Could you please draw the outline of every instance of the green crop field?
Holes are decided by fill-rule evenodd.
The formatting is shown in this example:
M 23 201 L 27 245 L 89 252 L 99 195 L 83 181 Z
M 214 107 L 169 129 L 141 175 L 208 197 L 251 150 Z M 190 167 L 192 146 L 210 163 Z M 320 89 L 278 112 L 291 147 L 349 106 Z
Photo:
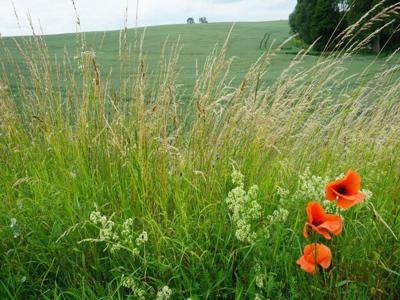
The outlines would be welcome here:
M 7 38 L 0 39 L 0 299 L 361 299 L 400 299 L 400 58 L 398 54 L 367 55 L 353 27 L 347 32 L 348 44 L 336 52 L 316 54 L 297 47 L 298 43 L 291 39 L 287 20 L 257 23 L 172 25 L 114 32 Z M 266 49 L 259 49 L 265 34 L 270 34 Z
M 152 76 L 156 76 L 158 63 L 164 44 L 167 54 L 172 46 L 178 42 L 182 48 L 179 58 L 178 69 L 179 73 L 177 83 L 184 85 L 184 90 L 190 93 L 193 88 L 196 78 L 196 68 L 197 73 L 201 72 L 206 59 L 217 45 L 222 46 L 232 29 L 227 46 L 227 56 L 234 59 L 229 77 L 236 84 L 240 83 L 248 69 L 260 56 L 271 48 L 275 49 L 282 45 L 291 35 L 287 21 L 270 21 L 268 22 L 230 23 L 171 25 L 148 27 L 143 35 L 143 28 L 128 30 L 126 39 L 129 44 L 128 55 L 134 56 L 137 52 L 139 38 L 144 37 L 143 48 L 147 72 Z M 95 52 L 96 58 L 100 63 L 100 69 L 105 77 L 111 73 L 112 86 L 119 86 L 121 77 L 120 58 L 120 47 L 123 42 L 119 31 L 86 33 L 87 47 Z M 64 57 L 65 52 L 69 53 L 71 57 L 80 55 L 79 40 L 74 33 L 44 37 L 48 48 L 50 60 L 60 59 Z M 272 59 L 264 79 L 267 83 L 272 83 L 296 56 L 299 50 L 290 40 L 282 48 Z M 373 64 L 365 75 L 370 76 L 384 62 L 386 58 L 377 58 L 373 55 L 355 55 L 347 60 L 344 66 L 347 70 L 343 76 L 349 76 L 353 74 L 360 74 L 369 64 Z M 24 38 L 3 38 L 4 46 L 10 50 L 15 56 L 17 64 L 21 64 L 22 59 L 15 41 L 21 44 Z M 309 55 L 302 59 L 301 69 L 309 68 L 319 60 L 319 55 Z M 4 58 L 7 70 L 13 71 L 13 66 L 5 57 L 0 48 L 0 57 Z M 264 37 L 266 33 L 269 37 L 266 45 Z M 24 72 L 26 68 L 22 67 Z

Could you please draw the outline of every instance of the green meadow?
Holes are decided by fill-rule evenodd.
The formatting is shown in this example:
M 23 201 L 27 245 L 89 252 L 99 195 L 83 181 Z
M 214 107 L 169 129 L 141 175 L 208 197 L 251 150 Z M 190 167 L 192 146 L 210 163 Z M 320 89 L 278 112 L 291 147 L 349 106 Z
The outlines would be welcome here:
M 369 54 L 356 45 L 357 29 L 349 29 L 348 48 L 333 53 L 316 53 L 300 48 L 290 35 L 287 20 L 255 23 L 172 25 L 107 32 L 7 38 L 0 38 L 0 231 L 0 299 L 396 299 L 400 298 L 400 56 L 396 53 Z M 351 168 L 361 176 L 361 185 L 350 188 L 363 194 L 363 201 L 345 210 L 337 206 L 338 200 L 326 200 L 326 185 L 344 176 Z M 309 201 L 320 202 L 326 212 L 340 217 L 344 229 L 327 239 L 316 231 L 304 237 L 303 228 L 308 219 L 306 208 Z M 329 266 L 316 264 L 314 276 L 304 272 L 296 262 L 303 254 L 304 246 L 320 242 L 329 247 L 332 255 Z M 266 33 L 270 35 L 266 48 L 260 49 L 260 43 Z M 342 186 L 338 193 L 347 193 Z

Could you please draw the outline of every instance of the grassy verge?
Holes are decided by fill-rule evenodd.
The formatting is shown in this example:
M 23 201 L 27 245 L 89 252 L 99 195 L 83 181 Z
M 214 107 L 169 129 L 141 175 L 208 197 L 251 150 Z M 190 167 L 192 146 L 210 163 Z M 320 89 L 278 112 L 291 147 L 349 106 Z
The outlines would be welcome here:
M 353 54 L 347 52 L 320 57 L 312 66 L 301 67 L 307 57 L 305 52 L 300 52 L 272 83 L 265 79 L 270 64 L 279 49 L 264 53 L 245 73 L 238 84 L 231 83 L 229 77 L 232 60 L 226 54 L 226 44 L 212 52 L 195 76 L 188 102 L 182 102 L 183 88 L 176 82 L 180 48 L 178 43 L 160 54 L 156 76 L 148 76 L 146 59 L 142 54 L 143 40 L 138 40 L 130 47 L 121 47 L 119 58 L 121 77 L 117 88 L 112 88 L 110 73 L 99 72 L 101 62 L 82 42 L 75 58 L 66 55 L 54 63 L 43 39 L 36 36 L 19 47 L 24 69 L 15 62 L 13 72 L 3 64 L 0 82 L 0 223 L 0 297 L 5 298 L 107 299 L 118 298 L 151 298 L 166 299 L 171 292 L 173 299 L 268 298 L 272 299 L 329 298 L 395 298 L 400 296 L 399 198 L 400 186 L 400 105 L 399 98 L 400 86 L 398 56 L 386 57 L 371 77 L 362 76 L 372 68 L 368 67 L 356 77 L 345 78 L 346 64 Z M 311 277 L 299 269 L 295 262 L 307 242 L 302 235 L 306 202 L 324 200 L 324 185 L 350 168 L 358 170 L 362 178 L 362 188 L 373 193 L 366 201 L 343 214 L 345 231 L 330 243 L 333 254 L 332 267 Z M 252 225 L 242 233 L 227 199 L 230 192 L 239 186 L 257 204 L 243 216 Z

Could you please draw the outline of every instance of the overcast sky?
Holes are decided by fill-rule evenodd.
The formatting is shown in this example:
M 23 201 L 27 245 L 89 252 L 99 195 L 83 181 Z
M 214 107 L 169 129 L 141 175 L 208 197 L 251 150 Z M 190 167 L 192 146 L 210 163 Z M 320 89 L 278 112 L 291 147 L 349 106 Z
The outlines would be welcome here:
M 297 0 L 139 0 L 138 26 L 145 26 L 184 23 L 188 17 L 192 16 L 196 20 L 204 15 L 210 22 L 233 21 L 257 21 L 287 19 L 294 7 Z M 36 30 L 45 34 L 76 32 L 76 19 L 72 0 L 0 0 L 0 33 L 4 36 L 31 34 L 28 19 L 29 14 Z M 125 11 L 128 5 L 128 27 L 134 27 L 136 17 L 136 0 L 75 0 L 77 9 L 81 22 L 81 31 L 112 30 L 123 28 Z M 19 22 L 17 21 L 12 2 L 18 16 Z

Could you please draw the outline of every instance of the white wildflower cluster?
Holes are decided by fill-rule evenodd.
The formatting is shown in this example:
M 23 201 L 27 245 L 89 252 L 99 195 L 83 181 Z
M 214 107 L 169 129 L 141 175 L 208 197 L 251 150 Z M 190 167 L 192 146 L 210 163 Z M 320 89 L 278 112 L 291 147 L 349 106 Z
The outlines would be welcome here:
M 146 243 L 148 240 L 148 235 L 146 231 L 142 231 L 136 239 L 136 244 L 139 246 Z
M 172 294 L 172 290 L 167 286 L 165 286 L 160 290 L 158 292 L 156 298 L 158 300 L 166 300 L 170 299 Z
M 264 286 L 264 282 L 266 277 L 264 273 L 261 271 L 261 267 L 259 263 L 257 263 L 254 268 L 255 274 L 255 280 L 256 286 L 260 289 L 262 289 Z
M 237 187 L 230 191 L 227 198 L 225 200 L 232 214 L 232 219 L 236 229 L 235 235 L 238 240 L 245 243 L 253 243 L 257 236 L 256 232 L 253 230 L 254 224 L 261 216 L 261 207 L 257 200 L 258 187 L 254 185 L 246 192 L 244 188 L 244 176 L 239 171 L 235 170 L 231 173 L 232 181 Z
M 344 218 L 342 214 L 343 210 L 343 209 L 338 206 L 337 207 L 336 201 L 323 200 L 321 203 L 323 207 L 328 214 L 334 214 L 338 215 L 342 217 L 342 219 Z
M 124 277 L 122 281 L 122 285 L 127 288 L 132 290 L 135 297 L 135 299 L 144 300 L 146 299 L 145 294 L 146 296 L 146 293 L 144 289 L 140 288 L 133 278 L 131 277 Z
M 239 186 L 243 187 L 244 185 L 244 175 L 239 171 L 235 169 L 234 169 L 231 175 L 232 181 L 233 184 Z
M 99 211 L 92 211 L 89 218 L 92 223 L 95 224 L 102 223 L 102 219 L 104 220 L 108 219 L 104 216 L 103 217 Z
M 290 193 L 289 190 L 286 189 L 279 186 L 278 187 L 276 192 L 279 198 L 279 201 L 281 205 L 284 205 L 286 203 Z
M 133 233 L 133 218 L 129 218 L 125 220 L 122 226 L 122 229 L 121 234 L 124 239 L 130 239 Z
M 256 286 L 259 288 L 263 288 L 264 286 L 264 275 L 262 274 L 258 275 L 257 275 L 255 279 L 256 279 Z
M 254 299 L 255 300 L 261 300 L 262 299 L 259 293 L 256 293 Z
M 105 250 L 109 250 L 113 253 L 119 250 L 124 249 L 129 251 L 135 256 L 140 254 L 139 248 L 136 246 L 141 246 L 148 241 L 148 236 L 147 232 L 143 230 L 139 235 L 136 235 L 133 228 L 134 220 L 131 218 L 126 219 L 121 225 L 115 224 L 111 219 L 106 216 L 102 215 L 99 211 L 92 211 L 89 218 L 91 223 L 99 227 L 99 235 L 98 239 L 89 239 L 85 241 L 105 242 L 106 246 Z
M 278 224 L 282 224 L 286 222 L 289 214 L 289 211 L 283 208 L 280 207 L 275 210 L 274 210 L 272 214 L 267 216 L 266 219 L 268 221 L 264 228 L 264 234 L 267 239 L 271 236 L 271 227 L 274 225 Z
M 329 182 L 329 178 L 327 176 L 323 177 L 314 175 L 312 175 L 308 167 L 303 174 L 299 176 L 300 178 L 300 182 L 299 187 L 294 196 L 295 199 L 300 199 L 319 200 L 323 198 L 325 194 L 326 183 Z
M 341 215 L 342 209 L 338 206 L 336 205 L 336 201 L 323 200 L 321 203 L 323 208 L 325 209 L 325 211 L 329 214 Z
M 272 214 L 267 216 L 267 220 L 271 223 L 285 223 L 287 219 L 289 213 L 288 210 L 281 208 L 279 208 L 275 210 L 274 211 Z
M 100 212 L 96 211 L 95 211 L 90 214 L 90 220 L 93 224 L 98 225 L 100 225 L 99 238 L 101 241 L 108 242 L 116 242 L 120 239 L 119 238 L 118 234 L 114 231 L 115 223 L 110 219 L 103 215 L 102 216 Z
M 287 206 L 288 203 L 292 203 L 300 201 L 309 200 L 320 200 L 324 198 L 325 192 L 325 188 L 326 184 L 329 180 L 327 176 L 323 177 L 314 175 L 312 175 L 308 167 L 303 174 L 299 176 L 299 180 L 298 187 L 296 191 L 293 195 L 290 195 L 290 191 L 284 188 L 280 187 L 277 188 L 276 192 L 279 198 L 279 202 L 281 206 Z

